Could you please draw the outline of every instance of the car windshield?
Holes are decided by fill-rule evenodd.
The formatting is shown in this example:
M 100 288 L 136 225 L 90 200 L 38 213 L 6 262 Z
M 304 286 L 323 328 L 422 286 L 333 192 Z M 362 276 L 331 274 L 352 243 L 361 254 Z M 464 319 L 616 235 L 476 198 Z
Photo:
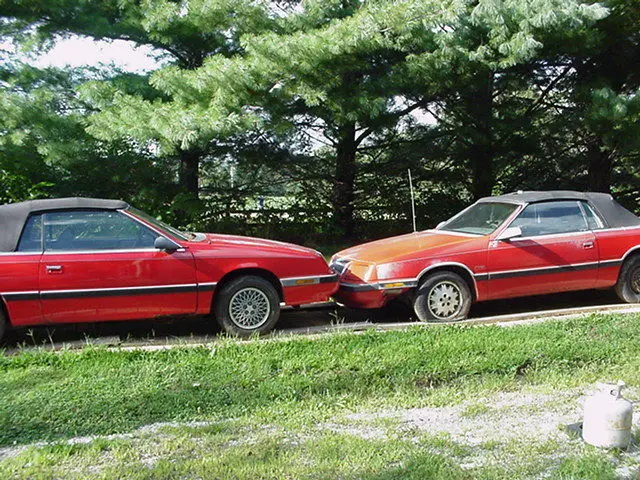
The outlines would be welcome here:
M 487 235 L 496 230 L 515 210 L 517 206 L 513 204 L 503 203 L 498 203 L 485 202 L 475 204 L 449 220 L 437 230 L 441 230 L 472 234 Z
M 168 233 L 173 236 L 181 240 L 191 240 L 197 237 L 192 233 L 183 232 L 167 224 L 144 212 L 133 207 L 129 207 L 128 211 L 130 211 L 135 215 L 158 229 Z

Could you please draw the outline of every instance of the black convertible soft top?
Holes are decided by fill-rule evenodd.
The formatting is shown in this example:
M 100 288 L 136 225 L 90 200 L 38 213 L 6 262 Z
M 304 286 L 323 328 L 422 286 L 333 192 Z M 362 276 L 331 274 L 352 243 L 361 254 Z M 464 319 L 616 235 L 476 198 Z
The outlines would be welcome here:
M 640 218 L 635 215 L 614 200 L 610 194 L 594 192 L 556 191 L 525 191 L 483 198 L 478 202 L 498 202 L 522 204 L 538 203 L 539 202 L 563 200 L 579 200 L 588 202 L 599 214 L 607 228 L 616 228 L 640 226 Z
M 72 209 L 90 209 L 113 210 L 127 209 L 130 205 L 122 201 L 74 197 L 76 198 L 68 198 L 44 200 L 35 200 L 12 204 L 0 205 L 0 252 L 13 252 L 17 247 L 22 230 L 27 218 L 31 213 L 49 211 Z

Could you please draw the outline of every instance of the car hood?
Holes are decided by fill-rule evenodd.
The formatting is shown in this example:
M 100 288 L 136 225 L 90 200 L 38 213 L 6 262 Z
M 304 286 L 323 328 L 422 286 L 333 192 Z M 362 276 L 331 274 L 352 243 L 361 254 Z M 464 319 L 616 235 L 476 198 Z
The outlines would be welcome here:
M 335 257 L 364 262 L 378 264 L 396 260 L 402 260 L 412 256 L 418 252 L 423 253 L 427 251 L 435 255 L 441 250 L 445 251 L 448 247 L 457 246 L 477 240 L 477 236 L 444 233 L 444 231 L 429 230 L 421 232 L 417 232 L 376 241 L 356 246 L 337 253 Z
M 254 249 L 258 251 L 264 251 L 300 254 L 305 255 L 322 256 L 320 253 L 312 249 L 289 243 L 251 237 L 208 233 L 204 234 L 207 241 L 212 247 L 236 247 Z

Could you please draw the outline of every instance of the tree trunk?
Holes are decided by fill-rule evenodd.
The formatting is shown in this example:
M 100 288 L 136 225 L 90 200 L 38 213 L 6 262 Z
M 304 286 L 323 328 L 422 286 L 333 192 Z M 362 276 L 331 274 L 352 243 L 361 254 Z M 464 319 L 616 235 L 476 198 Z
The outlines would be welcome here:
M 470 118 L 468 121 L 472 129 L 470 137 L 471 144 L 468 150 L 468 156 L 472 178 L 471 187 L 471 193 L 475 199 L 491 195 L 496 179 L 494 163 L 495 149 L 492 127 L 493 117 L 493 89 L 494 77 L 493 72 L 481 72 L 474 78 L 474 82 L 465 98 L 467 105 L 467 112 Z
M 588 187 L 590 191 L 610 193 L 613 161 L 612 160 L 612 154 L 606 148 L 602 148 L 602 143 L 599 138 L 595 138 L 588 142 L 587 150 L 588 170 Z
M 495 182 L 495 174 L 493 166 L 494 149 L 492 145 L 482 142 L 471 146 L 470 153 L 472 176 L 472 193 L 475 200 L 484 197 L 491 196 Z
M 179 182 L 182 189 L 196 197 L 198 196 L 199 188 L 199 166 L 201 153 L 197 150 L 192 149 L 188 150 L 181 150 L 179 154 L 180 159 Z
M 354 193 L 356 170 L 356 128 L 354 122 L 340 127 L 337 140 L 336 155 L 336 164 L 334 184 L 332 200 L 334 223 L 339 233 L 348 238 L 352 237 L 354 233 L 354 224 L 353 211 Z

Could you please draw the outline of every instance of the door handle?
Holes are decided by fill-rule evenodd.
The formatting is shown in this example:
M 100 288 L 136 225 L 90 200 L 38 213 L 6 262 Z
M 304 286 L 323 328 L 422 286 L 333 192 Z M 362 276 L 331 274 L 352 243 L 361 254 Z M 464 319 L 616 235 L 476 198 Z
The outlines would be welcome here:
M 583 248 L 588 249 L 592 249 L 594 247 L 594 243 L 593 241 L 590 241 L 583 243 Z
M 57 274 L 62 273 L 63 268 L 61 267 L 63 266 L 55 265 L 48 265 L 44 268 L 46 268 L 47 273 L 52 274 Z

